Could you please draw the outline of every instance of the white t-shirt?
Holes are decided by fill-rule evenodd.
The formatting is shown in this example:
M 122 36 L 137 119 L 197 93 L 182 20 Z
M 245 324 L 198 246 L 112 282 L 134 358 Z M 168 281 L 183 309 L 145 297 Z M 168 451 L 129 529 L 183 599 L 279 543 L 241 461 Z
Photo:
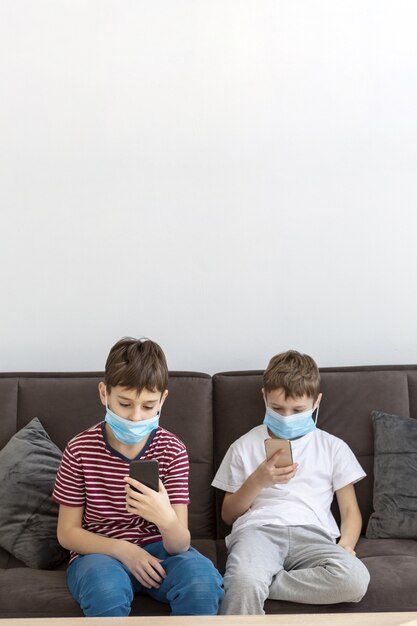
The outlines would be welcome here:
M 307 435 L 291 441 L 293 461 L 298 463 L 298 468 L 294 477 L 286 484 L 276 484 L 270 487 L 263 488 L 253 502 L 249 510 L 239 517 L 232 526 L 232 533 L 245 527 L 253 525 L 313 525 L 321 527 L 335 539 L 341 535 L 330 509 L 334 492 L 349 484 L 359 481 L 366 475 L 353 453 L 344 441 L 320 429 L 316 429 Z M 256 427 L 241 437 L 231 445 L 222 462 L 212 483 L 216 487 L 227 492 L 236 492 L 265 458 L 265 439 L 270 438 L 266 425 L 261 425 Z

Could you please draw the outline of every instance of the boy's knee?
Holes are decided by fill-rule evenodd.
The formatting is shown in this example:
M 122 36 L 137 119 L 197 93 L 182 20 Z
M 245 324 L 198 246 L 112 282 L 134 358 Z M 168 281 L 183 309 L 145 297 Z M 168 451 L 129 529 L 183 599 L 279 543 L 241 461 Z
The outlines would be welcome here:
M 364 596 L 367 590 L 369 584 L 370 578 L 369 572 L 363 563 L 358 558 L 354 557 L 347 563 L 339 564 L 335 569 L 337 572 L 336 578 L 340 596 L 338 602 L 359 602 Z
M 269 589 L 267 581 L 261 576 L 257 577 L 246 572 L 242 571 L 227 575 L 224 578 L 225 597 L 221 605 L 220 614 L 264 614 L 263 608 L 265 600 L 268 597 Z
M 261 575 L 257 576 L 253 573 L 249 573 L 246 571 L 238 571 L 231 574 L 226 574 L 224 578 L 224 587 L 226 592 L 236 594 L 242 596 L 252 596 L 261 597 L 265 600 L 268 595 L 269 591 L 269 584 L 265 577 Z
M 365 565 L 357 558 L 357 562 L 350 572 L 346 586 L 347 596 L 344 602 L 359 602 L 363 598 L 367 591 L 370 580 L 370 575 Z
M 115 579 L 111 580 L 95 576 L 91 581 L 91 588 L 82 596 L 80 605 L 83 611 L 86 616 L 129 616 L 131 609 L 131 605 L 133 598 L 133 592 L 131 585 L 127 585 L 125 580 L 119 580 Z
M 224 595 L 222 577 L 211 561 L 196 551 L 191 549 L 187 552 L 173 557 L 168 573 L 173 578 L 172 587 L 169 594 L 169 599 L 175 615 L 177 607 L 181 609 L 181 614 L 198 614 L 215 615 L 218 611 L 219 604 Z M 176 608 L 171 603 L 177 604 Z
M 110 557 L 106 560 L 102 560 L 98 562 L 91 559 L 91 563 L 86 562 L 79 580 L 78 591 L 79 596 L 78 600 L 83 611 L 86 616 L 128 616 L 131 609 L 131 603 L 134 595 L 131 582 L 128 575 L 123 568 L 118 565 L 115 567 Z

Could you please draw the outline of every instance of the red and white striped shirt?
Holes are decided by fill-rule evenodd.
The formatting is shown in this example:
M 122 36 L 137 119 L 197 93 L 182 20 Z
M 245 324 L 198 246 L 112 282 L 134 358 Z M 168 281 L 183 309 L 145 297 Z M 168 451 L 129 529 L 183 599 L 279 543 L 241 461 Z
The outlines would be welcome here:
M 55 501 L 65 506 L 84 507 L 82 526 L 86 530 L 109 537 L 126 540 L 141 546 L 162 539 L 158 528 L 141 517 L 126 511 L 126 497 L 124 477 L 129 475 L 129 460 L 109 445 L 105 431 L 105 423 L 101 422 L 73 438 L 67 445 L 58 471 L 52 496 Z M 159 475 L 168 493 L 171 504 L 189 504 L 188 480 L 189 470 L 189 461 L 185 446 L 180 439 L 165 429 L 158 427 L 151 434 L 145 446 L 136 459 L 145 460 L 156 459 L 159 463 Z M 78 555 L 71 551 L 70 563 Z

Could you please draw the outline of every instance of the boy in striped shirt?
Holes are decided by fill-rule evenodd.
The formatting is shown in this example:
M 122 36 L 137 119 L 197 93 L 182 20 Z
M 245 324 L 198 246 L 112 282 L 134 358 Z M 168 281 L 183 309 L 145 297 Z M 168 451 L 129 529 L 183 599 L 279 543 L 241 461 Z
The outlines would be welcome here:
M 135 593 L 141 592 L 171 605 L 171 615 L 216 615 L 223 593 L 221 576 L 210 561 L 190 546 L 190 536 L 187 519 L 189 462 L 186 449 L 181 440 L 158 425 L 161 408 L 167 396 L 168 372 L 164 352 L 154 341 L 125 338 L 115 344 L 109 354 L 105 368 L 105 380 L 99 384 L 100 399 L 106 408 L 105 420 L 76 436 L 67 444 L 57 476 L 53 496 L 60 505 L 58 524 L 58 541 L 71 552 L 67 576 L 69 589 L 86 616 L 128 616 Z M 159 491 L 155 491 L 128 476 L 130 461 L 156 459 L 159 463 Z

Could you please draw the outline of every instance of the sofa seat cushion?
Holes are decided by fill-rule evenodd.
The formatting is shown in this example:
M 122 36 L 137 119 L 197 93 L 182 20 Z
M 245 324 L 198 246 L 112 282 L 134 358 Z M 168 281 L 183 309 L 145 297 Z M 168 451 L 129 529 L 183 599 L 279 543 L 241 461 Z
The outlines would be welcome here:
M 67 587 L 66 578 L 66 564 L 62 564 L 56 571 L 40 570 L 26 567 L 5 551 L 0 549 L 1 563 L 3 567 L 0 570 L 0 618 L 26 617 L 78 617 L 83 615 L 79 606 L 72 597 Z M 170 607 L 145 595 L 136 595 L 133 601 L 131 615 L 170 615 Z M 191 543 L 202 554 L 216 563 L 216 542 L 212 540 L 196 540 Z M 25 603 L 22 607 L 22 598 L 25 598 Z
M 370 557 L 409 556 L 417 559 L 417 541 L 412 539 L 369 539 L 365 537 L 361 537 L 356 547 L 357 556 L 362 559 Z
M 78 605 L 72 597 L 67 588 L 65 571 L 41 570 L 25 567 L 0 570 L 0 586 L 1 592 L 0 617 L 4 618 L 21 617 L 52 617 L 83 616 L 82 612 Z

